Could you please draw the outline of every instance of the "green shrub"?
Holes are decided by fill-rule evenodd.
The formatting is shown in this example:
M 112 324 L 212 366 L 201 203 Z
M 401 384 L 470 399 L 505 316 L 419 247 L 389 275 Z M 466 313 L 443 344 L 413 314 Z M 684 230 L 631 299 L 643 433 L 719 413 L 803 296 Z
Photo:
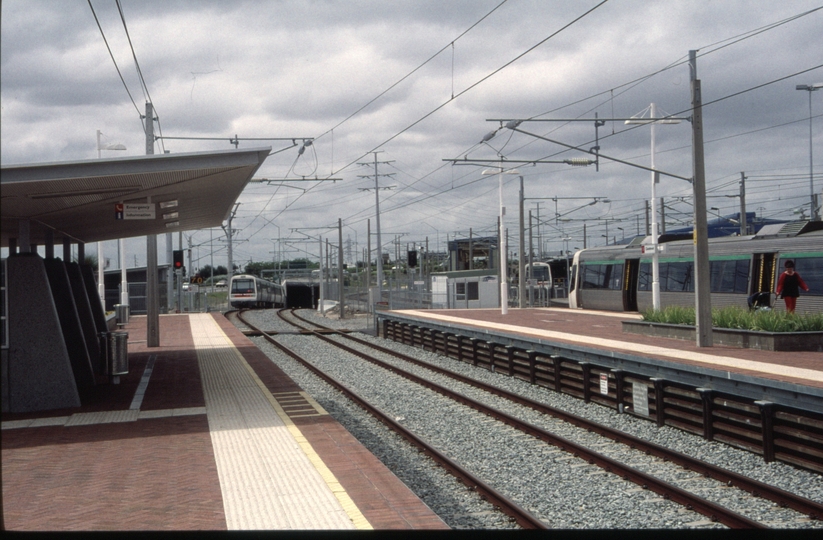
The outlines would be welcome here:
M 823 314 L 814 314 L 800 315 L 779 311 L 752 311 L 734 306 L 715 309 L 712 312 L 712 326 L 718 328 L 724 328 L 771 332 L 798 332 L 823 331 Z M 660 311 L 650 310 L 643 312 L 643 321 L 694 326 L 696 322 L 695 311 L 693 307 L 676 306 L 669 306 Z

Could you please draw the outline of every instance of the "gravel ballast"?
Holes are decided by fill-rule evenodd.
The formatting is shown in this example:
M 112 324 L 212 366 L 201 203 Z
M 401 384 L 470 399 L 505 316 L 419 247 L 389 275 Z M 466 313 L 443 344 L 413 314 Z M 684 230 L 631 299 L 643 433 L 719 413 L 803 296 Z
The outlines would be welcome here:
M 647 528 L 722 527 L 703 517 L 642 488 L 454 402 L 322 342 L 312 336 L 280 335 L 277 339 L 351 387 L 418 434 L 554 528 Z M 473 529 L 516 528 L 515 524 L 365 412 L 261 338 L 253 338 L 256 344 L 385 464 L 453 528 Z M 632 434 L 817 501 L 823 500 L 823 480 L 819 475 L 779 463 L 765 463 L 760 456 L 649 422 L 512 378 L 418 349 L 358 333 L 358 336 L 431 363 Z M 740 491 L 725 488 L 687 471 L 672 472 L 672 466 L 652 457 L 631 455 L 627 449 L 547 417 L 425 370 L 382 354 L 383 359 L 521 418 L 621 460 L 626 459 L 637 469 L 658 476 L 758 520 L 777 527 L 823 527 L 821 521 L 812 521 L 767 501 L 740 497 Z M 349 318 L 342 321 L 301 309 L 299 315 L 330 327 L 367 330 L 373 324 L 370 318 Z M 294 329 L 279 319 L 273 310 L 249 312 L 250 320 L 265 330 L 289 331 Z

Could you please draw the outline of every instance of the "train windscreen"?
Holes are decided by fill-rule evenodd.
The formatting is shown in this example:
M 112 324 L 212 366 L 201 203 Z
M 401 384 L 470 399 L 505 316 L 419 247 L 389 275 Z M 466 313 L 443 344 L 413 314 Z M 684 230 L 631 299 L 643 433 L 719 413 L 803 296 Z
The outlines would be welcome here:
M 550 280 L 549 267 L 547 266 L 540 266 L 536 265 L 531 268 L 532 274 L 532 278 L 540 282 L 546 282 Z
M 231 292 L 233 294 L 246 294 L 254 292 L 254 284 L 253 280 L 249 279 L 236 279 L 232 281 Z

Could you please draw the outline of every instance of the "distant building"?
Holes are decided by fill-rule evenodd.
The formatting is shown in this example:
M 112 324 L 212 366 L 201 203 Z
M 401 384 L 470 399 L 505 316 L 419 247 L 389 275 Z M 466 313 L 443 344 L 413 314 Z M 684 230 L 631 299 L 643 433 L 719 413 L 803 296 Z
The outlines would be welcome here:
M 499 266 L 498 260 L 499 256 L 498 241 L 497 237 L 479 237 L 475 238 L 466 238 L 453 240 L 448 242 L 449 260 L 449 266 L 448 270 L 451 272 L 458 271 L 484 269 L 497 269 Z

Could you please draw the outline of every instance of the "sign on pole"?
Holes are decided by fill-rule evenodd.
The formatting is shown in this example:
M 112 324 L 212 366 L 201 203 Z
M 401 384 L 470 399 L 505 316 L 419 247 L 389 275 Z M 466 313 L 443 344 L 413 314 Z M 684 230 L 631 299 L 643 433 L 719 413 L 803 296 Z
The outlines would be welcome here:
M 156 218 L 156 205 L 153 203 L 115 203 L 115 220 L 137 220 L 139 219 L 152 220 Z

